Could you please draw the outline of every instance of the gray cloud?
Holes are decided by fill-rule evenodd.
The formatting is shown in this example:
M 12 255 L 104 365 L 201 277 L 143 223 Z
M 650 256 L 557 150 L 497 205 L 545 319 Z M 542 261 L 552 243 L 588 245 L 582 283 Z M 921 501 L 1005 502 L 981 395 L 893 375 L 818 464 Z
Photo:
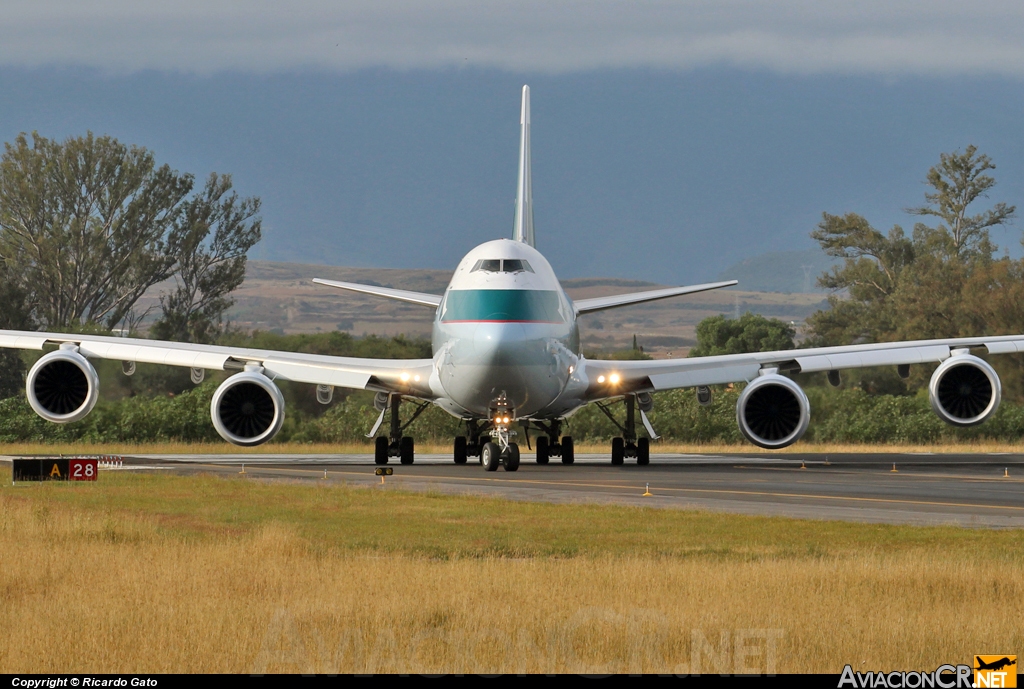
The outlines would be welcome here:
M 216 0 L 161 2 L 138 0 L 4 0 L 0 25 L 0 64 L 25 66 L 82 65 L 121 73 L 149 69 L 207 73 L 228 70 L 271 72 L 310 67 L 340 71 L 376 66 L 404 69 L 466 66 L 559 73 L 600 68 L 637 67 L 684 69 L 719 64 L 789 73 L 851 73 L 891 75 L 1024 74 L 1024 3 L 1005 1 L 973 2 L 934 0 L 929 2 L 802 0 L 722 0 L 715 2 L 652 0 L 355 0 L 345 1 Z

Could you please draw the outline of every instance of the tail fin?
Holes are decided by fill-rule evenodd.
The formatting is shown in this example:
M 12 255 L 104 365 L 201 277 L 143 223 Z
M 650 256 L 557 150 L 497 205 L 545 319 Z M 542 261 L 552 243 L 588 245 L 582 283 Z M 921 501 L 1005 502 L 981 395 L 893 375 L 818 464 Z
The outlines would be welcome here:
M 529 85 L 524 85 L 522 93 L 521 126 L 521 135 L 516 205 L 513 235 L 514 240 L 523 242 L 531 246 L 535 246 L 532 194 L 532 185 L 530 143 L 530 114 Z

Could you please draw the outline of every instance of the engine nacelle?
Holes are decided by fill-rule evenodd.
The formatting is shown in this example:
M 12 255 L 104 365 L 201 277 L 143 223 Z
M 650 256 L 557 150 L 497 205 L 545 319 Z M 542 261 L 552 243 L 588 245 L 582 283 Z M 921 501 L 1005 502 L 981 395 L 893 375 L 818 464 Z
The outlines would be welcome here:
M 737 402 L 737 422 L 742 433 L 750 442 L 768 449 L 776 449 L 788 446 L 800 439 L 807 429 L 810 415 L 809 401 L 801 388 L 789 378 L 774 373 L 758 377 L 744 389 Z
M 221 384 L 215 392 L 211 402 L 211 415 L 214 426 L 220 436 L 230 443 L 243 446 L 255 446 L 270 440 L 280 431 L 284 420 L 284 398 L 278 387 L 259 370 L 246 370 L 230 377 Z
M 94 407 L 97 401 L 99 384 L 97 372 L 85 356 L 79 353 L 76 348 L 62 348 L 40 358 L 31 368 L 26 379 L 26 393 L 29 404 L 38 415 L 51 422 L 66 423 L 77 421 L 85 417 Z
M 985 361 L 971 354 L 953 355 L 944 361 L 933 373 L 929 386 L 929 396 L 932 408 L 939 417 L 948 423 L 958 426 L 971 426 L 981 423 L 995 412 L 1001 402 L 1001 383 L 994 369 Z

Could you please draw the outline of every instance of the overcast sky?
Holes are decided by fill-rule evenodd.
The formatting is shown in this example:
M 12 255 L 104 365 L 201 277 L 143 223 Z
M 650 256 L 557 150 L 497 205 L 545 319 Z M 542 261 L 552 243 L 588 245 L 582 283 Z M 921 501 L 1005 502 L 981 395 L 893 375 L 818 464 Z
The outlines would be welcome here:
M 1024 207 L 1024 1 L 1010 2 L 651 1 L 453 0 L 418 1 L 110 0 L 0 0 L 0 142 L 34 130 L 57 140 L 91 131 L 151 149 L 160 161 L 202 177 L 212 170 L 233 175 L 239 193 L 263 198 L 264 239 L 253 254 L 261 258 L 346 265 L 450 268 L 472 245 L 511 233 L 521 85 L 533 87 L 533 153 L 538 244 L 563 277 L 596 276 L 643 277 L 670 284 L 712 279 L 736 261 L 767 252 L 815 249 L 808 235 L 824 212 L 859 212 L 882 229 L 916 222 L 902 210 L 922 203 L 926 171 L 945 153 L 974 144 L 997 163 L 999 186 L 991 198 Z M 1019 255 L 1020 224 L 994 234 L 998 243 Z
M 720 65 L 802 74 L 952 75 L 977 74 L 1020 76 L 1024 71 L 1024 4 L 1018 0 L 973 1 L 819 0 L 718 0 L 711 2 L 652 0 L 303 0 L 284 2 L 277 0 L 4 0 L 0 25 L 0 65 L 33 67 L 60 65 L 89 66 L 121 73 L 149 69 L 209 73 L 225 70 L 271 72 L 309 67 L 346 70 L 368 67 L 419 68 L 466 66 L 538 73 L 558 73 L 606 68 L 645 67 L 684 69 Z

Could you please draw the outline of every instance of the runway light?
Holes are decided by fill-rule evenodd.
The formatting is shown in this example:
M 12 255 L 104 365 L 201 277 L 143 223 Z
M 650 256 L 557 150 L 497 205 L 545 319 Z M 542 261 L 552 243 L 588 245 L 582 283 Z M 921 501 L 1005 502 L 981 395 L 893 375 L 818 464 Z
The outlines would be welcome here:
M 614 385 L 619 383 L 620 379 L 620 376 L 616 373 L 614 373 L 610 375 L 609 379 L 610 383 Z
M 598 377 L 598 383 L 604 383 L 605 381 L 605 376 L 602 375 Z
M 402 372 L 404 373 L 401 373 L 400 378 L 402 382 L 408 382 L 410 379 L 410 374 L 406 372 Z

